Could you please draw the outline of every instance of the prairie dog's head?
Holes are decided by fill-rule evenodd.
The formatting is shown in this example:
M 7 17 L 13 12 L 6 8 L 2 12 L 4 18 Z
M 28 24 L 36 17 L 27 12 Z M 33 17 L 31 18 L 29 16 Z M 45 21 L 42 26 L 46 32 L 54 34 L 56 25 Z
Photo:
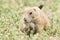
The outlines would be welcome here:
M 41 12 L 42 14 L 42 10 L 41 10 L 43 7 L 43 5 L 38 6 L 40 7 L 26 7 L 24 11 L 23 12 L 24 16 L 24 20 L 27 22 L 31 22 L 32 20 L 40 15 Z

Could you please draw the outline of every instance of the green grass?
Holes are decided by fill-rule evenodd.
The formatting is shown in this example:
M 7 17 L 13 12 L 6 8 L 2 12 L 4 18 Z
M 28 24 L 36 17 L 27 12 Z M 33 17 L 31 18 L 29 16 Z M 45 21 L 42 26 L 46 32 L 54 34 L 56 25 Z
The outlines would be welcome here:
M 56 40 L 60 40 L 59 35 L 60 37 L 60 15 L 58 15 L 57 10 L 58 9 L 60 9 L 56 6 L 58 6 L 59 3 L 60 5 L 60 0 L 51 0 L 51 2 L 49 2 L 46 0 L 47 1 L 37 0 L 0 0 L 0 40 L 49 40 L 50 36 L 53 35 L 51 36 L 56 36 Z M 21 15 L 22 10 L 27 6 L 39 6 L 41 4 L 45 5 L 44 6 L 43 10 L 48 11 L 47 6 L 50 10 L 51 9 L 52 12 L 49 14 L 50 18 L 50 28 L 46 31 L 44 31 L 40 34 L 38 34 L 34 36 L 31 35 L 31 38 L 30 38 L 23 33 L 18 29 L 20 29 L 18 25 Z M 49 34 L 49 35 L 48 36 L 48 34 Z M 58 37 L 58 38 L 57 39 L 57 37 Z

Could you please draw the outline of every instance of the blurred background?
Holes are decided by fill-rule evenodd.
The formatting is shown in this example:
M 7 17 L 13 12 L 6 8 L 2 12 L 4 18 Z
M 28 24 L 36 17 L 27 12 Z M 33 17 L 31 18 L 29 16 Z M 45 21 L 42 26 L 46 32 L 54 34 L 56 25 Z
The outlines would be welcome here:
M 60 0 L 0 0 L 0 40 L 60 40 Z M 23 33 L 18 29 L 20 29 L 18 25 L 18 23 L 20 19 L 21 14 L 24 8 L 28 6 L 37 6 L 42 5 L 40 4 L 44 5 L 42 10 L 49 16 L 50 20 L 50 27 L 47 31 L 43 31 L 41 34 L 33 35 L 35 36 L 31 35 L 31 38 L 30 38 Z

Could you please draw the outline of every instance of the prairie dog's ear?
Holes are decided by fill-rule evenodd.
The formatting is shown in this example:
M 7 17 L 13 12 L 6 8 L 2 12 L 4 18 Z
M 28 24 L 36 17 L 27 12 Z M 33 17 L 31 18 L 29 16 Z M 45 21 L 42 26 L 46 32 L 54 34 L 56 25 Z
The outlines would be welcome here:
M 43 7 L 43 5 L 40 5 L 39 8 L 42 9 Z

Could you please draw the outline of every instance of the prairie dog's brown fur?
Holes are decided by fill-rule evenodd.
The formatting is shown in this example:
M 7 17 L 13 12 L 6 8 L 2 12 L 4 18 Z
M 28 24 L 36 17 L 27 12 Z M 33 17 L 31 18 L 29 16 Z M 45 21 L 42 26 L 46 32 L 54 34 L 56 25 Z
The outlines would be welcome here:
M 43 29 L 47 29 L 48 28 L 49 20 L 46 14 L 41 10 L 43 6 L 41 5 L 41 8 L 40 7 L 27 7 L 24 9 L 24 11 L 23 11 L 23 16 L 22 16 L 22 19 L 21 19 L 22 21 L 21 20 L 19 25 L 20 25 L 20 27 L 22 27 L 21 29 L 24 29 L 25 27 L 27 27 L 25 24 L 26 23 L 30 24 L 30 23 L 33 23 L 34 24 L 34 26 L 31 25 L 30 26 L 32 26 L 32 29 L 33 27 L 36 27 L 36 30 L 35 31 L 37 31 L 37 33 L 40 33 Z M 24 27 L 24 28 L 23 27 Z

